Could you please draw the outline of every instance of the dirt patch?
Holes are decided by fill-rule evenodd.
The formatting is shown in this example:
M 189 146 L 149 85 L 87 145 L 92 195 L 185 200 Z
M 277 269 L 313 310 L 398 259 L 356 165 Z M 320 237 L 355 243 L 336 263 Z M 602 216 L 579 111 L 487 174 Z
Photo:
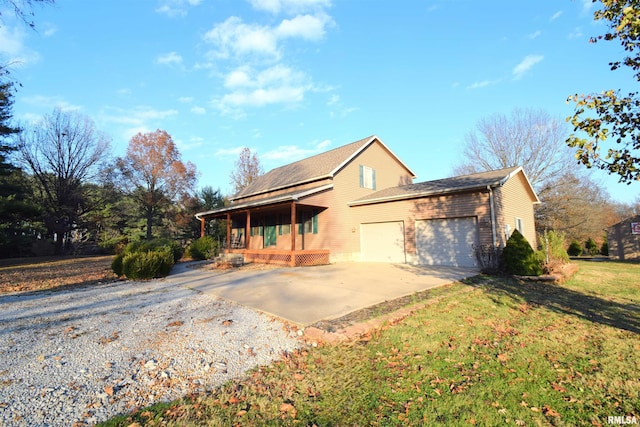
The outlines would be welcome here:
M 28 292 L 55 289 L 72 286 L 83 286 L 114 281 L 118 280 L 111 268 L 112 256 L 73 258 L 61 259 L 33 259 L 3 260 L 3 264 L 0 268 L 0 293 L 23 292 Z M 13 265 L 8 264 L 13 261 Z

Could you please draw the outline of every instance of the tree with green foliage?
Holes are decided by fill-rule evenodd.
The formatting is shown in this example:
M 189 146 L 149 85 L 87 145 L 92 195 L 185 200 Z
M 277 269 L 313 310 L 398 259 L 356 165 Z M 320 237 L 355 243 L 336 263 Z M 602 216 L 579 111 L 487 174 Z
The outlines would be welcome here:
M 15 148 L 10 142 L 14 136 L 20 132 L 19 128 L 11 124 L 13 100 L 13 82 L 2 82 L 0 86 L 0 257 L 28 255 L 30 242 L 38 231 L 34 221 L 39 212 L 37 205 L 33 203 L 30 196 L 29 179 L 20 168 L 11 163 L 10 158 Z
M 583 251 L 582 245 L 578 241 L 574 240 L 570 244 L 568 249 L 567 250 L 568 255 L 570 256 L 574 256 L 574 257 L 582 255 Z
M 568 102 L 575 102 L 575 110 L 573 115 L 567 119 L 574 127 L 574 132 L 566 141 L 569 146 L 576 149 L 576 158 L 589 168 L 596 167 L 606 171 L 610 174 L 619 175 L 621 182 L 631 183 L 640 179 L 640 97 L 638 92 L 623 93 L 616 89 L 608 89 L 598 93 L 569 96 Z M 606 24 L 608 29 L 605 34 L 590 38 L 592 43 L 618 40 L 625 52 L 625 58 L 608 63 L 612 71 L 627 67 L 631 70 L 636 81 L 640 81 L 640 0 L 600 0 L 602 8 L 594 12 L 594 19 Z

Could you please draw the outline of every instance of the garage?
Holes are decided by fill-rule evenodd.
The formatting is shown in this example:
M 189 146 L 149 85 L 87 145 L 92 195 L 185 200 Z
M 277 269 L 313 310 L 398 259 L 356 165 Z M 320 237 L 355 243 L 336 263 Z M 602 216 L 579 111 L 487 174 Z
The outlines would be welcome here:
M 473 252 L 473 245 L 477 245 L 478 239 L 477 217 L 465 217 L 463 218 L 453 218 L 416 221 L 416 244 L 418 263 L 426 265 L 437 265 L 463 267 L 476 267 L 476 262 Z
M 393 222 L 388 222 L 360 224 L 361 247 L 361 260 L 369 262 L 405 263 L 404 225 L 403 221 L 397 221 Z

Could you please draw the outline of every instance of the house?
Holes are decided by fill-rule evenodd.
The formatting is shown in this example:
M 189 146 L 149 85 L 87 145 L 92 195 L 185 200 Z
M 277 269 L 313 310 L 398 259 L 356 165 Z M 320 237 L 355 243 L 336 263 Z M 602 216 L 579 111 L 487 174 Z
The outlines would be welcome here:
M 232 198 L 229 206 L 197 214 L 204 232 L 205 221 L 226 219 L 227 235 L 224 250 L 228 253 L 240 253 L 249 261 L 295 265 L 307 265 L 346 261 L 365 261 L 472 267 L 476 265 L 473 249 L 474 245 L 503 246 L 513 230 L 518 229 L 535 248 L 536 240 L 533 207 L 539 201 L 522 168 L 518 167 L 413 184 L 414 173 L 378 136 L 371 136 L 323 153 L 269 171 Z
M 626 219 L 606 229 L 609 252 L 610 259 L 619 260 L 633 260 L 640 261 L 640 215 Z

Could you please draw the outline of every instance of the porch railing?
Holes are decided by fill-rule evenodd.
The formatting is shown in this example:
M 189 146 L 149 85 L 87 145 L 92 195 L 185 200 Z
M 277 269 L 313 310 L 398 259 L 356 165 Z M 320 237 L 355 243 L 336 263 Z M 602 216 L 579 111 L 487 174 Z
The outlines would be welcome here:
M 290 266 L 303 266 L 322 265 L 329 264 L 330 250 L 301 250 L 297 251 L 279 250 L 244 250 L 243 253 L 245 258 L 245 262 L 252 262 L 268 264 L 272 264 Z

